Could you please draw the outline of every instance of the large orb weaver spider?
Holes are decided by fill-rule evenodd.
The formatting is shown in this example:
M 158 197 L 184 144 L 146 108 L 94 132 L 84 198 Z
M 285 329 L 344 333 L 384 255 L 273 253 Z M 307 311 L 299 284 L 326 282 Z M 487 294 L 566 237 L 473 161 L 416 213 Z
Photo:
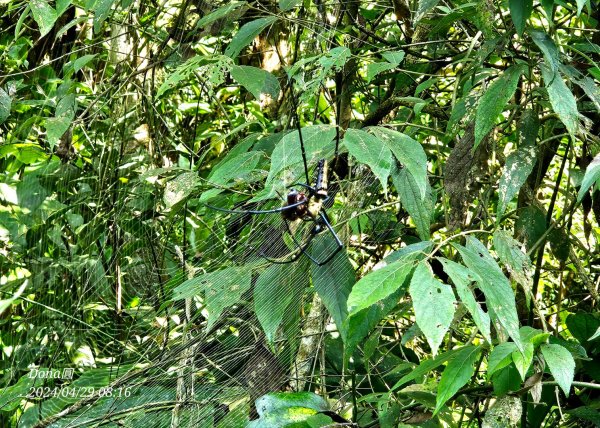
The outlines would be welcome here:
M 289 190 L 286 196 L 282 207 L 268 210 L 233 210 L 207 205 L 211 209 L 233 214 L 250 214 L 254 215 L 280 213 L 285 224 L 286 230 L 293 242 L 295 249 L 289 255 L 279 259 L 268 257 L 263 251 L 259 252 L 260 256 L 272 263 L 279 264 L 293 263 L 304 255 L 312 262 L 318 266 L 322 266 L 328 263 L 341 251 L 344 246 L 340 238 L 333 228 L 327 214 L 325 205 L 333 198 L 328 192 L 328 164 L 326 159 L 321 159 L 317 162 L 314 186 L 310 185 L 309 172 L 305 148 L 299 121 L 296 114 L 296 125 L 298 133 L 306 181 L 305 183 L 295 183 L 287 187 Z M 307 252 L 308 248 L 315 237 L 325 231 L 328 231 L 335 241 L 336 247 L 325 259 L 319 260 Z M 292 230 L 291 224 L 298 221 L 311 222 L 312 226 L 304 243 L 299 242 Z M 336 139 L 335 160 L 338 155 L 338 139 Z M 292 95 L 294 111 L 297 103 Z

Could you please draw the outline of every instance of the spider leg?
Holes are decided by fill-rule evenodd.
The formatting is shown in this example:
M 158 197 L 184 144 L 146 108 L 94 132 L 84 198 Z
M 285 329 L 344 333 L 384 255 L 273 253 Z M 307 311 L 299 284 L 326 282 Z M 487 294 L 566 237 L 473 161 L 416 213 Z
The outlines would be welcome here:
M 341 251 L 344 246 L 339 237 L 334 230 L 329 221 L 327 215 L 323 210 L 319 214 L 319 218 L 326 227 L 335 240 L 337 245 L 336 249 L 324 260 L 316 263 L 318 266 L 322 266 L 326 264 L 330 261 Z
M 214 210 L 228 213 L 237 214 L 262 214 L 277 213 L 289 210 L 308 203 L 306 200 L 304 200 L 299 202 L 274 209 L 268 210 L 234 210 L 226 209 L 214 206 L 209 204 L 204 204 L 208 207 Z
M 312 262 L 319 264 L 316 260 L 306 252 L 313 239 L 316 234 L 312 233 L 304 245 L 300 245 L 293 235 L 290 233 L 294 242 L 298 246 L 298 251 L 291 258 L 286 260 L 274 259 L 267 257 L 262 251 L 259 255 L 271 263 L 278 264 L 287 264 L 292 263 L 299 259 L 302 255 L 306 255 Z M 286 224 L 289 231 L 289 226 L 286 220 Z

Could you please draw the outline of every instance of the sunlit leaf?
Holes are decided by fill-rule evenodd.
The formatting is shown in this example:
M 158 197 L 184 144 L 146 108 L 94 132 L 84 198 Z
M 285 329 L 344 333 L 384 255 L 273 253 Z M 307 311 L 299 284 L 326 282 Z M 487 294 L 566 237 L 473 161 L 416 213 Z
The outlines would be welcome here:
M 470 380 L 474 373 L 475 369 L 475 365 L 479 357 L 480 351 L 480 346 L 466 346 L 462 348 L 448 360 L 448 364 L 444 370 L 439 383 L 434 414 L 440 411 L 443 405 L 463 386 Z
M 575 362 L 570 352 L 563 346 L 555 344 L 544 344 L 540 348 L 546 364 L 554 378 L 567 397 L 569 394 L 570 389 L 574 376 Z
M 422 262 L 416 268 L 411 280 L 409 291 L 412 298 L 416 321 L 418 326 L 424 334 L 432 350 L 433 355 L 436 355 L 439 347 L 452 321 L 455 310 L 455 303 L 454 294 L 451 287 L 434 278 L 426 263 Z
M 233 59 L 238 56 L 241 51 L 252 42 L 253 39 L 257 36 L 267 27 L 273 24 L 278 18 L 277 16 L 267 16 L 269 17 L 260 18 L 244 24 L 235 35 L 228 46 L 225 51 L 225 55 Z
M 456 288 L 460 300 L 465 306 L 473 318 L 476 325 L 479 329 L 486 340 L 491 343 L 490 317 L 481 307 L 477 301 L 470 286 L 477 279 L 477 275 L 471 272 L 468 268 L 450 260 L 443 258 L 438 258 L 442 264 L 444 270 L 452 280 Z
M 373 172 L 379 179 L 385 193 L 387 190 L 387 182 L 390 174 L 392 157 L 391 153 L 387 146 L 378 138 L 364 131 L 356 129 L 348 129 L 344 137 L 344 144 L 352 156 L 359 162 L 368 165 Z
M 286 11 L 291 9 L 297 5 L 302 0 L 279 0 L 279 7 L 282 11 Z
M 411 273 L 418 257 L 420 253 L 410 253 L 382 268 L 371 272 L 358 281 L 354 286 L 350 294 L 347 302 L 349 313 L 352 315 L 380 301 L 395 292 L 402 287 L 406 286 L 405 280 Z
M 428 12 L 433 8 L 439 3 L 439 0 L 419 0 L 418 5 L 417 11 L 414 18 L 414 24 L 418 23 L 425 15 Z
M 578 201 L 581 201 L 587 192 L 594 184 L 600 180 L 600 154 L 599 152 L 590 163 L 587 168 L 578 194 Z
M 413 177 L 406 168 L 402 168 L 391 176 L 403 207 L 406 209 L 416 226 L 417 232 L 420 238 L 424 240 L 429 240 L 430 236 L 430 227 L 434 206 L 434 202 L 432 198 L 431 189 L 428 184 L 428 191 L 424 199 L 421 198 L 420 190 L 417 185 Z
M 29 4 L 34 19 L 38 25 L 42 38 L 51 31 L 57 18 L 56 10 L 48 4 L 48 0 L 31 0 Z
M 522 35 L 527 20 L 530 16 L 533 10 L 533 0 L 509 0 L 509 7 L 512 19 L 518 34 Z
M 12 99 L 0 86 L 0 125 L 10 116 L 11 107 L 12 103 Z
M 503 112 L 508 102 L 513 96 L 516 90 L 520 77 L 524 71 L 524 66 L 520 64 L 514 65 L 505 70 L 489 87 L 482 96 L 477 107 L 475 122 L 475 139 L 474 150 L 478 146 L 483 139 L 492 129 L 498 116 Z
M 244 1 L 234 1 L 227 4 L 217 9 L 205 16 L 200 19 L 196 24 L 196 28 L 203 28 L 222 18 L 226 17 L 228 15 L 234 10 L 247 3 Z
M 476 239 L 470 236 L 467 239 L 467 246 L 464 247 L 458 244 L 453 244 L 460 253 L 466 266 L 474 273 L 478 276 L 477 283 L 479 287 L 484 293 L 491 318 L 502 326 L 520 349 L 522 349 L 519 332 L 519 323 L 516 308 L 515 296 L 508 280 L 503 273 L 484 245 Z
M 428 186 L 427 177 L 427 157 L 421 144 L 409 136 L 387 128 L 381 127 L 373 127 L 368 129 L 379 137 L 388 147 L 399 162 L 410 172 L 419 188 L 421 199 L 425 198 Z
M 270 95 L 276 99 L 280 91 L 279 82 L 275 76 L 267 71 L 256 67 L 246 66 L 234 66 L 231 70 L 231 77 L 243 86 L 259 101 L 261 93 Z

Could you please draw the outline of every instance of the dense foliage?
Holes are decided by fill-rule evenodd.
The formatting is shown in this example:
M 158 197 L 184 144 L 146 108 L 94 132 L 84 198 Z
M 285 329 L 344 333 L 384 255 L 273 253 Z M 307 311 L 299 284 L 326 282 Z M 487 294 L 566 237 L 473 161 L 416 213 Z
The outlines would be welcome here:
M 180 0 L 0 0 L 0 334 L 0 426 L 263 427 L 599 426 L 600 343 L 599 286 L 600 192 L 600 3 L 595 0 L 412 0 L 368 1 L 280 0 L 228 1 Z M 279 210 L 291 185 L 310 194 L 320 158 L 329 162 L 328 195 L 314 220 L 287 223 L 279 213 L 231 213 L 222 210 Z M 336 253 L 336 237 L 344 247 Z

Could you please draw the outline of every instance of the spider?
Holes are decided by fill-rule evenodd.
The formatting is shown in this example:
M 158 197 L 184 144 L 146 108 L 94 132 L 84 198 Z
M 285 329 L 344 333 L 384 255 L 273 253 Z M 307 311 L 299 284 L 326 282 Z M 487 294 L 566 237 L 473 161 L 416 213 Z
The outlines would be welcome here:
M 332 197 L 328 195 L 327 186 L 328 165 L 326 159 L 322 159 L 317 162 L 315 185 L 311 186 L 307 183 L 295 183 L 288 187 L 289 191 L 285 199 L 285 204 L 279 208 L 268 210 L 231 210 L 208 205 L 209 208 L 227 213 L 240 214 L 263 214 L 280 213 L 286 226 L 287 231 L 292 239 L 296 249 L 290 258 L 285 260 L 269 258 L 262 251 L 259 255 L 272 263 L 279 264 L 285 264 L 294 262 L 304 255 L 318 266 L 323 266 L 332 260 L 343 247 L 343 243 L 332 227 L 324 206 Z M 306 252 L 314 237 L 326 230 L 331 234 L 336 243 L 336 249 L 324 259 L 320 261 Z M 313 222 L 313 224 L 306 241 L 303 245 L 296 239 L 289 224 L 297 221 Z M 303 158 L 306 166 L 306 159 L 302 140 L 300 136 Z M 303 188 L 296 191 L 295 186 Z M 305 171 L 308 177 L 307 167 Z

